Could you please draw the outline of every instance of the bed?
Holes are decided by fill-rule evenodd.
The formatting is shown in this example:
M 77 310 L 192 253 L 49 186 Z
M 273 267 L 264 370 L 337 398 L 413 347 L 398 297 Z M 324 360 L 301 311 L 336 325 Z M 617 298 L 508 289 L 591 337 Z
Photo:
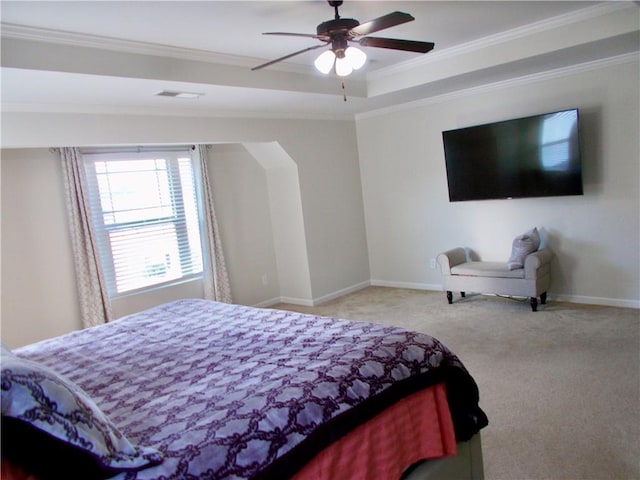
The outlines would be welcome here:
M 122 480 L 181 479 L 341 479 L 445 478 L 442 473 L 429 476 L 429 471 L 454 466 L 463 451 L 476 462 L 474 477 L 482 476 L 478 433 L 489 421 L 479 406 L 478 386 L 456 355 L 434 337 L 396 327 L 194 299 L 186 299 L 165 304 L 121 319 L 11 351 L 2 347 L 2 437 L 3 475 L 32 473 L 33 478 L 111 478 Z

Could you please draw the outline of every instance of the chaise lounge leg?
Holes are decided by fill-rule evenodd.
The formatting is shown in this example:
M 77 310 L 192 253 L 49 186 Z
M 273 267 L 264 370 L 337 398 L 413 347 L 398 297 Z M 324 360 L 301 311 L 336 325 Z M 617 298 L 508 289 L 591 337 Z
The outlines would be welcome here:
M 546 304 L 547 294 L 547 292 L 544 292 L 540 294 L 541 304 Z
M 446 291 L 446 296 L 449 304 L 452 304 L 453 296 L 451 291 Z
M 463 297 L 463 299 L 466 295 L 465 292 L 459 292 L 461 293 L 461 297 Z
M 535 312 L 537 311 L 538 301 L 536 297 L 531 297 L 530 300 L 531 307 L 533 312 Z

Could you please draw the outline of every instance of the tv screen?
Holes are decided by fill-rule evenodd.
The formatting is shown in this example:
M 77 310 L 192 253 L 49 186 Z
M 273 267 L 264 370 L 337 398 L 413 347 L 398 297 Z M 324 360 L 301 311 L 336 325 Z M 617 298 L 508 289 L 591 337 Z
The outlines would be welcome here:
M 442 132 L 450 202 L 473 200 L 575 195 L 583 195 L 581 160 L 579 141 L 579 121 L 578 108 L 562 111 L 446 131 Z

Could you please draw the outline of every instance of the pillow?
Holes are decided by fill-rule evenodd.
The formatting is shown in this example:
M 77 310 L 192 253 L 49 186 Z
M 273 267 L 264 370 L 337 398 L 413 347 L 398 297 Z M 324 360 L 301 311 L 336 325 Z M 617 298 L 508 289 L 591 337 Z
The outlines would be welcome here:
M 161 452 L 151 448 L 135 446 L 120 432 L 85 392 L 76 385 L 43 365 L 19 357 L 2 349 L 1 399 L 2 427 L 2 455 L 25 469 L 42 469 L 46 474 L 46 478 L 65 478 L 64 471 L 53 472 L 60 469 L 66 469 L 67 476 L 71 470 L 75 475 L 80 468 L 85 473 L 77 477 L 87 479 L 106 478 L 122 471 L 136 471 L 162 462 Z
M 507 263 L 509 270 L 515 270 L 513 269 L 523 268 L 525 257 L 531 253 L 537 250 L 540 244 L 540 238 L 536 227 L 531 230 L 518 236 L 513 240 L 512 251 L 511 255 Z

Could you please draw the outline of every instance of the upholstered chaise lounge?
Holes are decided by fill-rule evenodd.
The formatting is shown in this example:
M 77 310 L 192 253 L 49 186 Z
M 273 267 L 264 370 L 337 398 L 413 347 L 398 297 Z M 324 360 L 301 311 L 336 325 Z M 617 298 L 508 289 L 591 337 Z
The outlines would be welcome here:
M 443 286 L 450 304 L 454 301 L 452 291 L 459 291 L 464 298 L 466 292 L 487 293 L 510 296 L 518 296 L 529 297 L 532 311 L 536 312 L 540 296 L 540 304 L 545 304 L 547 293 L 550 283 L 550 261 L 553 255 L 551 250 L 547 248 L 533 252 L 525 257 L 524 268 L 509 270 L 506 262 L 495 262 L 467 261 L 466 249 L 460 248 L 454 248 L 438 255 L 437 259 L 443 275 Z
M 443 279 L 443 285 L 449 304 L 453 302 L 453 291 L 459 291 L 464 298 L 466 292 L 471 292 L 520 297 L 529 297 L 532 311 L 537 311 L 539 296 L 541 304 L 545 304 L 550 283 L 550 262 L 553 256 L 552 251 L 548 248 L 537 249 L 540 243 L 535 229 L 514 239 L 514 251 L 508 262 L 494 262 L 470 261 L 465 248 L 455 248 L 442 253 L 437 256 L 437 260 L 441 268 Z M 522 244 L 527 244 L 531 253 L 522 249 Z M 520 254 L 516 255 L 518 249 Z

